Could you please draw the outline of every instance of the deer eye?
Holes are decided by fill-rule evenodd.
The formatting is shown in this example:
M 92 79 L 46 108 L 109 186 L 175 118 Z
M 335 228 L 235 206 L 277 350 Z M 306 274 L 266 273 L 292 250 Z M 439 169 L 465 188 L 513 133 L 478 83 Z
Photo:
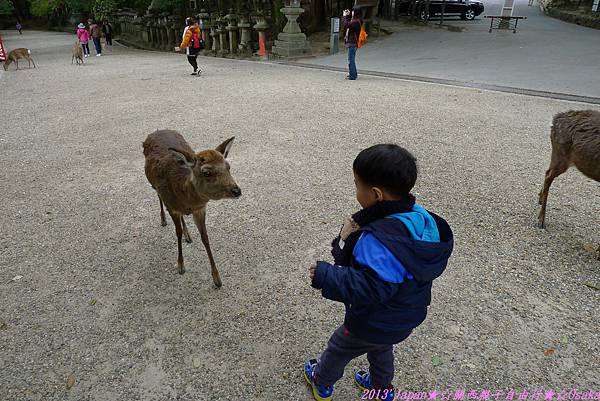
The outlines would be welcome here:
M 202 173 L 204 177 L 210 177 L 212 174 L 212 172 L 208 171 L 203 171 Z

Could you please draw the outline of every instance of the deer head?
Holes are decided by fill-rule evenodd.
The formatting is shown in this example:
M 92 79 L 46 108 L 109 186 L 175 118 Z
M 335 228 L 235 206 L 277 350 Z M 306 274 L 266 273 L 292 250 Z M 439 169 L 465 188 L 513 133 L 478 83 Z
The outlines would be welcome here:
M 220 144 L 215 150 L 207 150 L 201 151 L 196 154 L 179 149 L 169 148 L 179 165 L 189 170 L 189 174 L 188 179 L 192 182 L 197 193 L 207 197 L 211 200 L 217 200 L 225 198 L 237 198 L 241 196 L 241 190 L 236 183 L 230 173 L 230 166 L 226 159 L 233 143 L 234 136 Z

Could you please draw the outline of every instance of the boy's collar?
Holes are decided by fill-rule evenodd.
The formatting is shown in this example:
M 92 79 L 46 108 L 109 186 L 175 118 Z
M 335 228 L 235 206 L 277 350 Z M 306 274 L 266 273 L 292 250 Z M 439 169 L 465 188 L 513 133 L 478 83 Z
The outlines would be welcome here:
M 363 209 L 352 215 L 352 219 L 361 227 L 375 221 L 396 213 L 405 213 L 411 211 L 416 201 L 415 197 L 410 193 L 407 199 L 396 201 L 381 201 L 368 208 Z

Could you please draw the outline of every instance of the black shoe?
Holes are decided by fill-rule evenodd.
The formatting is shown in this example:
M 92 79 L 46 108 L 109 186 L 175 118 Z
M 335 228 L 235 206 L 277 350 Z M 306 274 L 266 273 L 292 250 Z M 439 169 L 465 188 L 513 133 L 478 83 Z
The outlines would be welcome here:
M 197 75 L 197 72 L 192 72 L 194 73 L 189 74 L 193 76 Z

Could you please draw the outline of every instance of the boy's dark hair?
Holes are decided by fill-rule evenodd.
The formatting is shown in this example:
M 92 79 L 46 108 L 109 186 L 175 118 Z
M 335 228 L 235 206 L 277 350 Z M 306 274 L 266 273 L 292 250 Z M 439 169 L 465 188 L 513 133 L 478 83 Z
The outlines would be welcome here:
M 367 148 L 360 152 L 354 161 L 353 165 L 353 169 L 357 176 L 368 185 L 380 187 L 395 196 L 402 197 L 406 197 L 414 186 L 416 182 L 418 172 L 417 170 L 416 159 L 409 151 L 395 144 L 380 144 Z
M 187 26 L 191 26 L 195 24 L 195 19 L 191 17 L 187 17 L 189 18 L 186 18 L 186 24 Z

